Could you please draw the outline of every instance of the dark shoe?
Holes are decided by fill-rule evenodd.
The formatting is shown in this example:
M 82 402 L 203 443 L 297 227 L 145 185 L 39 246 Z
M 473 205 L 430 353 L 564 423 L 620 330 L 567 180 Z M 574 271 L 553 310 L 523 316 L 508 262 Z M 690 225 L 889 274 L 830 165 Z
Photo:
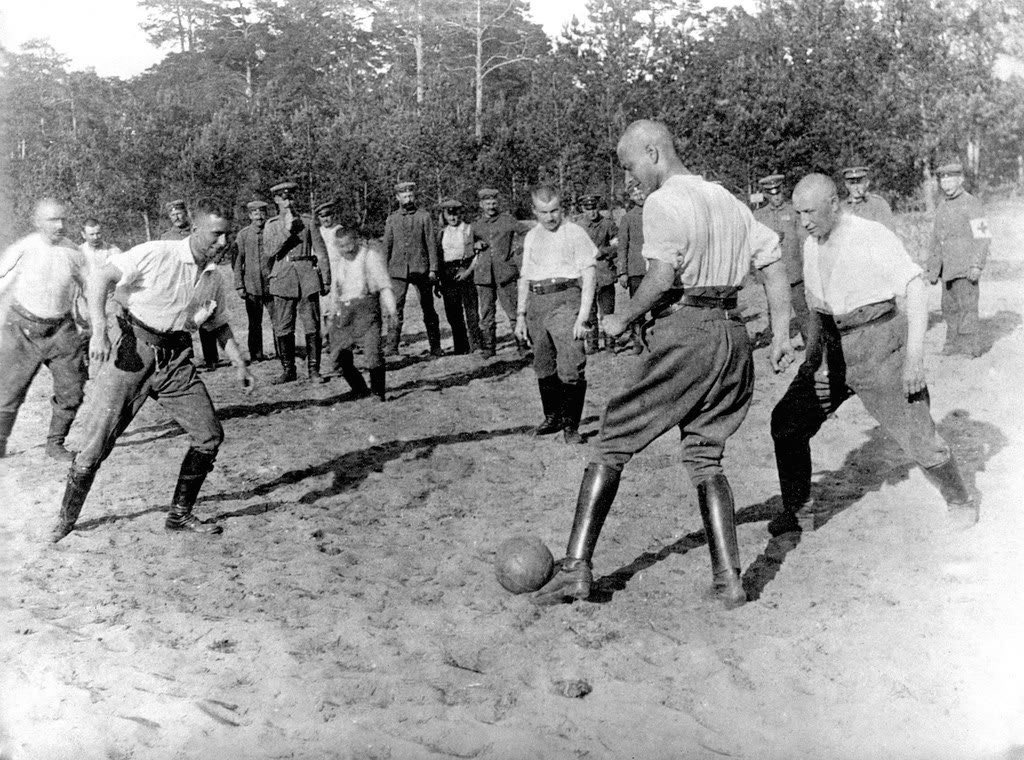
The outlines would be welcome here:
M 951 455 L 949 460 L 943 464 L 924 469 L 927 478 L 936 486 L 947 505 L 947 515 L 950 523 L 954 528 L 965 529 L 972 527 L 979 521 L 979 508 L 976 500 L 971 497 L 954 458 Z
M 439 346 L 435 347 L 431 347 L 429 351 L 429 355 L 434 358 L 439 358 L 445 356 L 443 349 Z
M 208 521 L 201 520 L 191 513 L 179 516 L 169 514 L 165 521 L 165 530 L 173 532 L 184 532 L 208 534 L 215 535 L 223 533 L 223 527 Z
M 223 531 L 222 527 L 198 519 L 192 513 L 199 492 L 208 474 L 212 469 L 217 452 L 205 452 L 190 447 L 182 463 L 171 506 L 165 522 L 165 528 L 170 531 L 176 531 L 217 534 Z
M 373 367 L 369 370 L 370 378 L 370 390 L 375 397 L 382 402 L 386 400 L 386 369 L 383 365 L 379 367 Z
M 585 600 L 589 597 L 593 581 L 591 563 L 587 560 L 566 558 L 559 561 L 554 576 L 543 587 L 532 594 L 530 598 L 533 603 L 539 606 L 545 606 L 580 600 Z
M 282 367 L 282 374 L 271 381 L 272 386 L 295 381 L 297 377 L 295 361 L 295 335 L 288 335 L 275 337 L 279 359 Z
M 72 461 L 75 454 L 64 447 L 65 439 L 73 423 L 74 415 L 54 414 L 51 418 L 45 450 L 46 457 L 60 461 Z
M 73 529 L 95 478 L 95 471 L 89 472 L 76 472 L 73 468 L 69 472 L 58 520 L 51 533 L 51 542 L 57 543 L 69 534 Z
M 584 406 L 587 384 L 585 380 L 581 380 L 575 383 L 562 383 L 562 425 L 564 442 L 571 444 L 581 444 L 583 439 L 578 430 Z
M 58 461 L 65 461 L 69 462 L 74 460 L 75 453 L 66 449 L 63 443 L 59 443 L 52 441 L 48 441 L 45 448 L 45 453 L 47 457 Z
M 541 436 L 555 433 L 562 429 L 562 384 L 557 374 L 538 379 L 538 383 L 543 410 L 545 417 L 541 424 L 533 430 L 533 436 Z
M 747 597 L 741 582 L 738 541 L 736 534 L 733 495 L 725 474 L 718 474 L 697 484 L 698 501 L 711 560 L 713 580 L 712 590 L 715 597 L 722 601 L 726 609 L 733 609 L 746 603 Z
M 306 347 L 307 369 L 309 381 L 314 384 L 321 384 L 325 382 L 324 378 L 320 375 L 320 371 L 322 351 L 322 340 L 319 334 L 314 333 L 306 335 Z

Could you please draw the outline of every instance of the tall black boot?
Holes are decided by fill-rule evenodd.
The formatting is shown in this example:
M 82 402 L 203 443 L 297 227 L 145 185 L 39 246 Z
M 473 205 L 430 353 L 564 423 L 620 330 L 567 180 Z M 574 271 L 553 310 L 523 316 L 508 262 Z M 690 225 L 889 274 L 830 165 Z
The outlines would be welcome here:
M 482 333 L 481 338 L 481 353 L 484 359 L 495 357 L 496 338 L 496 334 L 493 330 L 489 332 Z
M 297 377 L 295 362 L 295 334 L 275 336 L 278 356 L 282 366 L 282 374 L 270 382 L 275 385 L 296 381 Z
M 428 339 L 429 352 L 432 357 L 440 357 L 444 355 L 441 345 L 441 337 L 439 324 L 425 325 Z
M 306 353 L 308 376 L 310 382 L 316 384 L 321 384 L 326 382 L 320 374 L 322 351 L 322 339 L 319 333 L 306 334 Z
M 777 468 L 783 505 L 783 510 L 769 521 L 767 527 L 771 536 L 779 536 L 792 532 L 800 532 L 804 529 L 814 530 L 813 515 L 806 513 L 806 509 L 811 503 L 811 487 L 812 465 L 809 440 L 780 440 L 776 439 L 774 443 Z
M 170 531 L 218 534 L 224 530 L 221 526 L 203 521 L 193 515 L 192 510 L 208 473 L 212 470 L 216 452 L 211 453 L 189 448 L 182 463 L 168 516 L 165 521 L 165 528 Z
M 557 374 L 538 379 L 538 383 L 543 411 L 545 415 L 544 420 L 533 431 L 533 436 L 541 436 L 555 433 L 562 429 L 562 384 Z
M 359 397 L 364 397 L 371 394 L 360 371 L 355 367 L 351 350 L 344 349 L 339 352 L 339 366 L 342 376 L 350 386 L 354 396 Z
M 575 383 L 562 383 L 562 429 L 565 442 L 571 444 L 582 444 L 583 440 L 579 432 L 579 426 L 583 411 L 587 386 L 587 382 L 583 378 Z
M 75 454 L 64 447 L 65 440 L 74 420 L 74 415 L 69 416 L 55 413 L 51 417 L 50 425 L 45 450 L 46 456 L 59 461 L 73 461 Z
M 592 463 L 586 467 L 580 486 L 574 520 L 564 559 L 560 561 L 558 569 L 551 580 L 532 595 L 531 600 L 537 605 L 551 605 L 574 599 L 585 599 L 589 597 L 593 579 L 591 560 L 597 540 L 617 492 L 621 476 L 621 470 L 607 465 Z
M 57 543 L 69 534 L 73 529 L 95 478 L 96 471 L 80 472 L 71 467 L 69 473 L 57 523 L 52 530 L 51 541 Z
M 0 414 L 0 458 L 6 457 L 6 445 L 14 424 L 17 412 L 4 412 Z
M 713 590 L 716 596 L 722 600 L 727 610 L 743 605 L 748 600 L 741 581 L 739 551 L 735 525 L 734 504 L 730 486 L 724 474 L 718 474 L 697 484 L 698 501 L 711 559 L 713 579 Z
M 947 504 L 949 519 L 956 527 L 965 528 L 971 527 L 979 521 L 979 507 L 968 491 L 955 460 L 952 455 L 945 463 L 924 469 L 926 476 L 937 488 Z
M 386 373 L 386 369 L 384 365 L 378 367 L 374 367 L 369 370 L 370 380 L 370 389 L 372 394 L 378 398 L 382 402 L 386 400 L 385 391 L 386 387 L 385 383 Z

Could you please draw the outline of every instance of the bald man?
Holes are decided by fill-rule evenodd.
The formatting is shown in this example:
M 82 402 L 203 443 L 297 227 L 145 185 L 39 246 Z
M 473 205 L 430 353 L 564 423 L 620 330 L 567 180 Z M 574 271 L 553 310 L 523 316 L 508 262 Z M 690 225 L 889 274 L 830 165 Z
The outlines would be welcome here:
M 755 220 L 748 208 L 721 187 L 689 172 L 676 154 L 671 134 L 663 124 L 640 120 L 630 125 L 618 143 L 618 158 L 626 173 L 626 184 L 636 180 L 645 196 L 642 252 L 649 265 L 637 292 L 621 312 L 604 316 L 603 326 L 608 337 L 618 336 L 651 311 L 654 329 L 646 331 L 646 348 L 626 389 L 613 396 L 607 404 L 592 457 L 581 483 L 566 555 L 553 579 L 532 597 L 537 605 L 588 598 L 593 583 L 592 556 L 596 542 L 616 494 L 624 464 L 662 434 L 677 426 L 681 434 L 683 461 L 696 492 L 711 558 L 714 596 L 730 608 L 745 604 L 731 490 L 721 464 L 726 440 L 739 428 L 748 410 L 753 390 L 753 365 L 750 345 L 735 297 L 751 264 L 764 271 L 774 331 L 769 360 L 777 371 L 791 362 L 789 287 L 777 234 Z
M 6 445 L 20 407 L 39 368 L 44 365 L 50 370 L 53 381 L 50 424 L 45 451 L 50 458 L 69 461 L 74 455 L 63 446 L 82 399 L 86 379 L 86 340 L 76 327 L 73 316 L 76 296 L 84 286 L 88 269 L 87 257 L 64 235 L 66 214 L 63 205 L 51 199 L 44 199 L 37 204 L 34 216 L 35 231 L 12 245 L 0 256 L 0 292 L 11 289 L 13 300 L 0 331 L 0 458 L 6 455 Z
M 912 260 L 897 236 L 881 223 L 861 218 L 845 210 L 832 179 L 813 173 L 800 180 L 793 194 L 794 206 L 809 236 L 804 245 L 805 286 L 811 319 L 805 360 L 788 390 L 773 411 L 771 424 L 784 510 L 768 524 L 773 536 L 801 530 L 800 512 L 807 516 L 812 505 L 810 441 L 830 414 L 854 393 L 859 396 L 865 408 L 919 465 L 945 498 L 953 525 L 968 527 L 978 521 L 977 506 L 968 494 L 948 445 L 937 433 L 931 416 L 923 360 L 923 343 L 928 321 L 926 289 L 922 269 Z M 895 298 L 906 296 L 906 316 L 897 311 Z

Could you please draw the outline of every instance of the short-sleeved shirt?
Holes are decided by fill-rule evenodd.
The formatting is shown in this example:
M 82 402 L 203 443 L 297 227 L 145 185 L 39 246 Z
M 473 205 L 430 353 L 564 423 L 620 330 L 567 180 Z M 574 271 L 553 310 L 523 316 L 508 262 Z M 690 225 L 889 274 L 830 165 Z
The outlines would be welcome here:
M 537 281 L 557 278 L 562 279 L 572 279 L 581 277 L 585 269 L 596 265 L 598 250 L 585 230 L 577 224 L 568 220 L 564 220 L 555 231 L 550 231 L 538 224 L 527 233 L 524 240 L 524 250 L 521 277 L 529 281 Z
M 720 287 L 739 287 L 753 262 L 754 266 L 761 268 L 779 260 L 781 256 L 778 235 L 756 220 L 748 208 L 721 186 L 694 175 L 673 175 L 646 199 L 643 214 L 643 254 L 646 259 L 662 261 L 676 269 L 677 285 L 687 288 Z
M 339 255 L 337 268 L 332 268 L 333 282 L 331 291 L 338 301 L 348 301 L 392 287 L 383 252 L 379 247 L 362 243 L 358 248 L 356 255 L 351 259 Z
M 52 245 L 40 233 L 32 233 L 13 244 L 0 255 L 0 283 L 12 288 L 13 297 L 20 306 L 35 316 L 46 319 L 60 318 L 72 311 L 79 289 L 85 282 L 88 271 L 88 263 L 84 254 L 69 240 L 63 239 Z
M 847 314 L 858 308 L 904 295 L 908 284 L 922 273 L 921 267 L 913 261 L 898 237 L 884 225 L 852 214 L 843 213 L 825 242 L 808 236 L 804 244 L 804 284 L 808 304 L 812 309 L 837 315 Z
M 187 330 L 194 327 L 192 319 L 196 310 L 208 300 L 215 300 L 217 304 L 215 311 L 202 326 L 206 330 L 213 330 L 227 323 L 227 287 L 215 263 L 211 262 L 201 272 L 192 255 L 189 239 L 173 241 L 152 241 L 136 246 L 125 252 L 111 256 L 107 262 L 123 273 L 116 285 L 115 296 L 134 317 L 153 329 L 164 332 Z

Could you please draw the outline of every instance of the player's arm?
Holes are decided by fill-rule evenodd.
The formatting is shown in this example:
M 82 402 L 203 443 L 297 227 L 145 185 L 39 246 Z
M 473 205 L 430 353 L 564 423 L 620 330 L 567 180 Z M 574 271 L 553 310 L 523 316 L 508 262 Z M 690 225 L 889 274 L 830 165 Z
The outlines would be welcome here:
M 622 334 L 630 325 L 643 317 L 669 290 L 673 289 L 676 275 L 674 265 L 659 259 L 649 259 L 647 271 L 638 289 L 622 310 L 604 317 L 601 324 L 609 337 L 616 337 Z
M 903 378 L 904 391 L 909 397 L 924 390 L 926 386 L 924 367 L 924 340 L 928 322 L 928 296 L 924 280 L 919 276 L 909 280 L 906 291 L 907 339 Z
M 789 336 L 789 328 L 792 308 L 791 301 L 791 289 L 788 275 L 784 262 L 779 259 L 760 269 L 764 277 L 773 337 L 769 357 L 772 368 L 777 372 L 782 370 L 792 361 L 794 352 Z
M 518 280 L 517 311 L 515 328 L 514 330 L 516 337 L 524 341 L 528 339 L 528 334 L 526 318 L 527 314 L 529 293 L 529 280 L 521 273 Z
M 596 285 L 596 273 L 595 266 L 591 265 L 584 268 L 581 275 L 581 294 L 580 307 L 574 325 L 574 338 L 581 340 L 585 339 L 589 331 L 589 319 L 595 295 Z
M 103 266 L 92 268 L 87 279 L 85 294 L 88 307 L 92 333 L 90 340 L 89 353 L 90 360 L 99 363 L 104 362 L 108 357 L 110 350 L 110 343 L 107 335 L 106 306 L 108 295 L 112 286 L 121 280 L 123 273 L 117 266 L 109 262 Z

